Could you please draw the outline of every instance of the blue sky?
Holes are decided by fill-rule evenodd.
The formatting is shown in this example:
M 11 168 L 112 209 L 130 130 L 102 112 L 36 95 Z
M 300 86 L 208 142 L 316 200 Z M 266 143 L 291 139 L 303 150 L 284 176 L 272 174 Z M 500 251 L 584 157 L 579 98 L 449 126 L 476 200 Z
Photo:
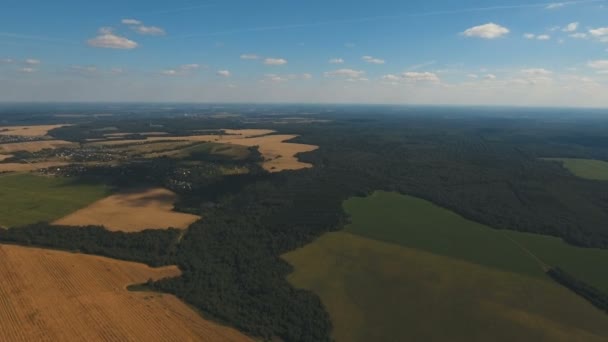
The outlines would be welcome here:
M 65 0 L 49 1 L 4 0 L 0 18 L 0 101 L 128 101 L 374 103 L 608 106 L 608 1 L 537 2 L 508 0 L 472 1 L 380 1 L 312 0 L 133 1 L 107 0 L 103 2 Z

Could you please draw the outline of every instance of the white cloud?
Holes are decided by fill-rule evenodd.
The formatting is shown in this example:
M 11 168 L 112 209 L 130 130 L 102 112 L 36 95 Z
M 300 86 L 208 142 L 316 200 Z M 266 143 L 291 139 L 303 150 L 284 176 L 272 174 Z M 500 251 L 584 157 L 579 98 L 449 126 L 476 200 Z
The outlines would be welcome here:
M 486 80 L 493 80 L 497 79 L 497 76 L 493 74 L 487 74 L 482 77 Z
M 395 82 L 401 80 L 401 77 L 398 76 L 393 74 L 388 74 L 383 76 L 382 75 L 382 80 L 386 81 Z
M 35 59 L 29 58 L 31 59 L 27 59 L 23 62 L 25 62 L 25 64 L 30 65 L 37 65 L 41 64 L 41 61 L 37 59 Z
M 5 59 L 0 59 L 0 64 L 9 64 L 14 62 L 14 60 L 9 58 L 3 58 Z
M 263 61 L 265 65 L 278 66 L 284 65 L 288 63 L 286 59 L 280 58 L 267 58 Z
M 597 37 L 607 36 L 608 34 L 608 27 L 600 27 L 602 28 L 590 29 L 589 32 L 592 36 Z
M 21 72 L 24 73 L 33 73 L 37 71 L 35 68 L 28 67 L 25 67 L 18 70 Z
M 419 82 L 440 82 L 440 78 L 435 73 L 427 72 L 406 72 L 402 74 L 402 75 L 405 80 Z
M 468 37 L 475 37 L 485 39 L 496 39 L 508 34 L 511 31 L 505 27 L 498 25 L 494 23 L 489 23 L 482 25 L 473 27 L 465 30 L 462 34 Z
M 85 73 L 94 73 L 98 70 L 96 66 L 85 66 L 73 65 L 71 68 L 72 70 Z
M 534 76 L 548 76 L 553 74 L 553 72 L 545 69 L 543 68 L 528 68 L 530 69 L 525 69 L 521 70 L 522 73 L 527 75 Z
M 562 8 L 566 6 L 568 4 L 566 3 L 553 3 L 549 4 L 544 8 L 550 10 Z
M 343 64 L 345 62 L 344 59 L 340 58 L 333 58 L 328 61 L 331 64 Z
M 376 64 L 380 65 L 381 64 L 385 64 L 385 60 L 377 58 L 375 58 L 371 56 L 363 56 L 362 59 L 364 61 L 371 64 Z
M 161 71 L 161 74 L 168 76 L 184 76 L 189 75 L 196 70 L 200 68 L 200 64 L 185 64 L 173 69 L 168 69 Z
M 159 27 L 151 26 L 144 26 L 143 25 L 139 26 L 133 27 L 133 30 L 140 34 L 145 35 L 151 35 L 156 36 L 165 35 L 166 31 L 163 29 Z
M 141 25 L 142 23 L 142 22 L 136 19 L 122 19 L 121 23 L 127 25 Z
M 308 73 L 304 73 L 302 74 L 287 74 L 283 75 L 279 74 L 266 74 L 264 75 L 264 79 L 261 80 L 261 82 L 266 82 L 277 83 L 286 82 L 292 80 L 307 80 L 312 79 L 312 75 Z
M 245 60 L 256 60 L 260 59 L 260 56 L 253 54 L 242 54 L 240 57 L 240 59 Z
M 574 32 L 578 29 L 579 25 L 579 22 L 572 22 L 562 29 L 563 32 Z
M 113 33 L 112 29 L 107 27 L 99 28 L 99 35 L 92 39 L 88 40 L 88 45 L 94 47 L 101 48 L 124 49 L 133 49 L 137 47 L 138 43 L 127 38 L 119 36 Z
M 365 73 L 366 72 L 361 70 L 347 69 L 345 68 L 327 72 L 324 73 L 325 77 L 347 77 L 351 79 L 358 79 L 362 78 Z
M 608 60 L 594 60 L 596 61 L 591 61 L 587 64 L 589 67 L 597 70 L 597 72 L 603 74 L 608 73 Z
M 530 33 L 525 33 L 524 36 L 525 39 L 534 40 L 534 39 L 543 41 L 550 40 L 551 38 L 551 36 L 546 34 L 537 35 Z
M 589 36 L 585 33 L 580 33 L 580 32 L 578 33 L 574 33 L 569 35 L 569 37 L 577 39 L 585 39 Z
M 220 70 L 216 72 L 218 76 L 227 77 L 231 77 L 231 72 L 228 70 Z
M 480 77 L 476 74 L 467 74 L 467 77 L 471 79 L 477 79 Z

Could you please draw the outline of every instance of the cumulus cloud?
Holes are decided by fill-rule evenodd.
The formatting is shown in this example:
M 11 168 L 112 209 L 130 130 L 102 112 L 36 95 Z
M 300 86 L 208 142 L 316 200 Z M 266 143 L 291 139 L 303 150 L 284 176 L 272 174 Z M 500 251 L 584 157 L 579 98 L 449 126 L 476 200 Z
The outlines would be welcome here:
M 563 32 L 574 32 L 578 29 L 579 25 L 579 22 L 572 22 L 562 29 Z
M 385 60 L 377 58 L 375 58 L 371 56 L 363 56 L 362 59 L 364 61 L 371 64 L 376 64 L 380 65 L 381 64 L 385 64 Z
M 546 34 L 537 35 L 530 33 L 525 33 L 524 36 L 525 39 L 534 40 L 541 40 L 541 41 L 545 40 L 550 40 L 551 38 L 551 36 Z
M 561 3 L 551 3 L 546 6 L 545 9 L 550 10 L 552 10 L 562 8 L 566 6 L 568 4 L 563 2 Z
M 485 39 L 494 39 L 499 38 L 508 34 L 511 31 L 507 28 L 494 23 L 489 23 L 483 25 L 472 27 L 464 31 L 462 34 L 467 37 L 473 37 Z
M 326 72 L 324 73 L 325 77 L 346 77 L 352 79 L 358 79 L 363 77 L 365 73 L 365 71 L 359 70 L 349 69 L 343 68 L 345 69 L 340 69 L 332 71 Z
M 261 57 L 255 54 L 242 54 L 240 57 L 240 59 L 245 60 L 257 60 Z
M 21 72 L 24 73 L 33 73 L 37 71 L 35 68 L 28 67 L 25 67 L 18 70 Z
M 264 64 L 266 65 L 275 66 L 279 66 L 284 65 L 288 63 L 286 59 L 280 58 L 267 58 L 264 60 Z
M 231 77 L 231 72 L 228 70 L 219 70 L 218 72 L 217 70 L 217 75 L 223 77 Z
M 392 82 L 396 82 L 401 80 L 401 77 L 397 76 L 399 75 L 392 74 L 389 74 L 382 76 L 382 80 Z
M 344 59 L 340 58 L 333 58 L 328 61 L 331 64 L 343 64 L 345 62 Z
M 590 29 L 589 32 L 592 36 L 597 37 L 608 36 L 608 27 L 600 27 L 602 28 Z
M 161 71 L 161 75 L 162 74 L 166 76 L 184 76 L 192 74 L 192 73 L 200 68 L 200 64 L 186 64 L 172 69 L 168 69 Z
M 497 79 L 497 76 L 493 74 L 487 74 L 482 77 L 486 80 L 493 80 Z
M 137 26 L 133 27 L 133 30 L 138 33 L 144 35 L 151 35 L 156 36 L 165 35 L 166 33 L 167 32 L 163 29 L 159 27 L 153 26 L 148 26 L 140 25 L 142 26 Z
M 534 34 L 529 33 L 525 33 L 524 36 L 524 38 L 529 39 L 535 39 L 536 37 L 536 35 Z
M 403 78 L 408 81 L 421 82 L 440 82 L 440 79 L 437 74 L 430 72 L 406 72 L 402 74 Z
M 98 35 L 94 38 L 88 40 L 88 45 L 93 47 L 100 48 L 123 49 L 133 49 L 138 47 L 138 43 L 129 39 L 128 38 L 116 35 L 111 28 L 104 27 L 99 30 Z
M 142 23 L 142 22 L 136 19 L 130 19 L 126 18 L 128 19 L 122 19 L 121 23 L 127 25 L 141 25 Z
M 24 61 L 24 63 L 28 65 L 32 65 L 32 66 L 41 64 L 41 61 L 37 59 L 35 59 L 29 58 Z
M 569 37 L 577 39 L 585 39 L 589 36 L 585 33 L 580 33 L 580 32 L 578 33 L 574 33 L 569 35 Z
M 527 75 L 536 76 L 548 76 L 552 74 L 553 74 L 553 72 L 545 69 L 543 68 L 528 68 L 530 69 L 525 69 L 521 70 L 522 73 Z
M 286 82 L 292 80 L 307 80 L 312 79 L 312 75 L 308 73 L 298 74 L 274 74 L 270 73 L 272 74 L 265 74 L 263 79 L 260 81 L 263 82 L 277 83 Z
M 592 61 L 588 62 L 588 66 L 591 68 L 596 69 L 597 73 L 602 74 L 608 74 L 608 60 L 594 60 L 596 61 Z

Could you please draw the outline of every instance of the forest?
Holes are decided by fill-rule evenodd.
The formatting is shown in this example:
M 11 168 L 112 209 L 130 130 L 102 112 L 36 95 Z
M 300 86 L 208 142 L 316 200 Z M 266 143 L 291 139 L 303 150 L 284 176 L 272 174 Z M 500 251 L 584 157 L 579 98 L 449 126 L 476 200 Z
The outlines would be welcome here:
M 246 175 L 201 177 L 187 181 L 197 186 L 186 188 L 171 188 L 182 196 L 176 210 L 200 214 L 204 217 L 181 235 L 178 231 L 132 233 L 110 233 L 98 227 L 68 229 L 40 224 L 0 231 L 0 241 L 72 250 L 159 265 L 177 264 L 184 273 L 180 278 L 161 280 L 151 285 L 157 290 L 175 294 L 210 317 L 233 326 L 248 334 L 267 340 L 278 337 L 286 341 L 330 341 L 331 322 L 319 299 L 310 292 L 294 289 L 285 279 L 292 269 L 279 256 L 309 243 L 324 233 L 342 229 L 349 219 L 342 208 L 342 202 L 353 196 L 365 196 L 377 190 L 395 191 L 423 198 L 473 220 L 495 228 L 538 233 L 560 237 L 573 245 L 608 249 L 608 183 L 579 179 L 557 164 L 540 159 L 554 157 L 608 160 L 608 121 L 591 115 L 587 118 L 538 115 L 535 119 L 509 113 L 457 112 L 449 116 L 440 110 L 398 112 L 390 108 L 365 107 L 354 109 L 346 107 L 313 116 L 329 122 L 302 124 L 272 124 L 278 115 L 261 110 L 247 115 L 247 119 L 214 119 L 205 115 L 194 118 L 155 116 L 143 120 L 127 114 L 123 119 L 103 118 L 58 129 L 50 133 L 57 139 L 80 141 L 98 136 L 98 129 L 111 126 L 137 133 L 160 126 L 177 136 L 193 129 L 246 128 L 275 129 L 281 133 L 301 135 L 294 141 L 320 146 L 320 150 L 299 155 L 300 160 L 315 165 L 310 169 L 269 174 L 254 166 L 256 155 L 246 162 L 253 171 Z M 73 176 L 84 180 L 99 179 L 117 185 L 141 182 L 166 186 L 177 165 L 168 159 L 159 158 L 108 170 L 95 168 L 78 170 Z

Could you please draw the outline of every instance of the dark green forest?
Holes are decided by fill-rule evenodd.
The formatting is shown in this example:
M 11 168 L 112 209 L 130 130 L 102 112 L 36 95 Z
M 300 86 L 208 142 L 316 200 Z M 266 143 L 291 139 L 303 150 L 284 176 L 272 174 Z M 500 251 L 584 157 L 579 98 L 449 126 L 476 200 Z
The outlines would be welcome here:
M 560 237 L 572 244 L 584 247 L 608 248 L 608 183 L 579 179 L 557 164 L 539 159 L 550 157 L 570 157 L 608 160 L 608 120 L 591 115 L 583 119 L 562 114 L 551 116 L 542 112 L 532 118 L 518 112 L 487 112 L 478 108 L 473 114 L 436 109 L 425 111 L 365 107 L 356 109 L 344 108 L 312 116 L 331 121 L 305 124 L 272 124 L 278 116 L 262 110 L 247 115 L 247 119 L 215 119 L 208 116 L 188 117 L 154 116 L 143 120 L 127 114 L 122 120 L 103 118 L 52 131 L 55 138 L 76 141 L 98 137 L 99 128 L 112 127 L 131 132 L 144 132 L 157 125 L 174 135 L 184 135 L 195 129 L 218 130 L 222 128 L 270 128 L 282 133 L 301 135 L 294 141 L 320 146 L 318 151 L 299 155 L 300 160 L 313 164 L 315 168 L 270 174 L 257 167 L 256 153 L 244 163 L 252 170 L 248 175 L 228 176 L 199 172 L 196 179 L 187 179 L 190 187 L 172 186 L 177 162 L 161 158 L 110 169 L 95 168 L 71 170 L 71 175 L 84 181 L 99 180 L 119 186 L 140 182 L 166 186 L 180 194 L 181 199 L 175 209 L 205 216 L 181 235 L 178 231 L 132 233 L 111 233 L 100 228 L 68 229 L 42 224 L 0 231 L 0 241 L 72 250 L 159 265 L 177 264 L 184 273 L 180 278 L 161 280 L 151 285 L 157 290 L 175 294 L 211 317 L 236 327 L 246 333 L 269 340 L 277 336 L 286 341 L 330 341 L 331 322 L 319 299 L 311 293 L 293 288 L 285 279 L 292 269 L 279 256 L 307 244 L 325 232 L 339 230 L 349 221 L 342 208 L 343 201 L 353 196 L 365 196 L 376 190 L 395 191 L 423 198 L 472 220 L 497 228 L 539 233 Z M 199 161 L 211 163 L 237 163 L 229 160 L 206 160 L 198 155 Z M 293 109 L 284 116 L 295 116 Z

